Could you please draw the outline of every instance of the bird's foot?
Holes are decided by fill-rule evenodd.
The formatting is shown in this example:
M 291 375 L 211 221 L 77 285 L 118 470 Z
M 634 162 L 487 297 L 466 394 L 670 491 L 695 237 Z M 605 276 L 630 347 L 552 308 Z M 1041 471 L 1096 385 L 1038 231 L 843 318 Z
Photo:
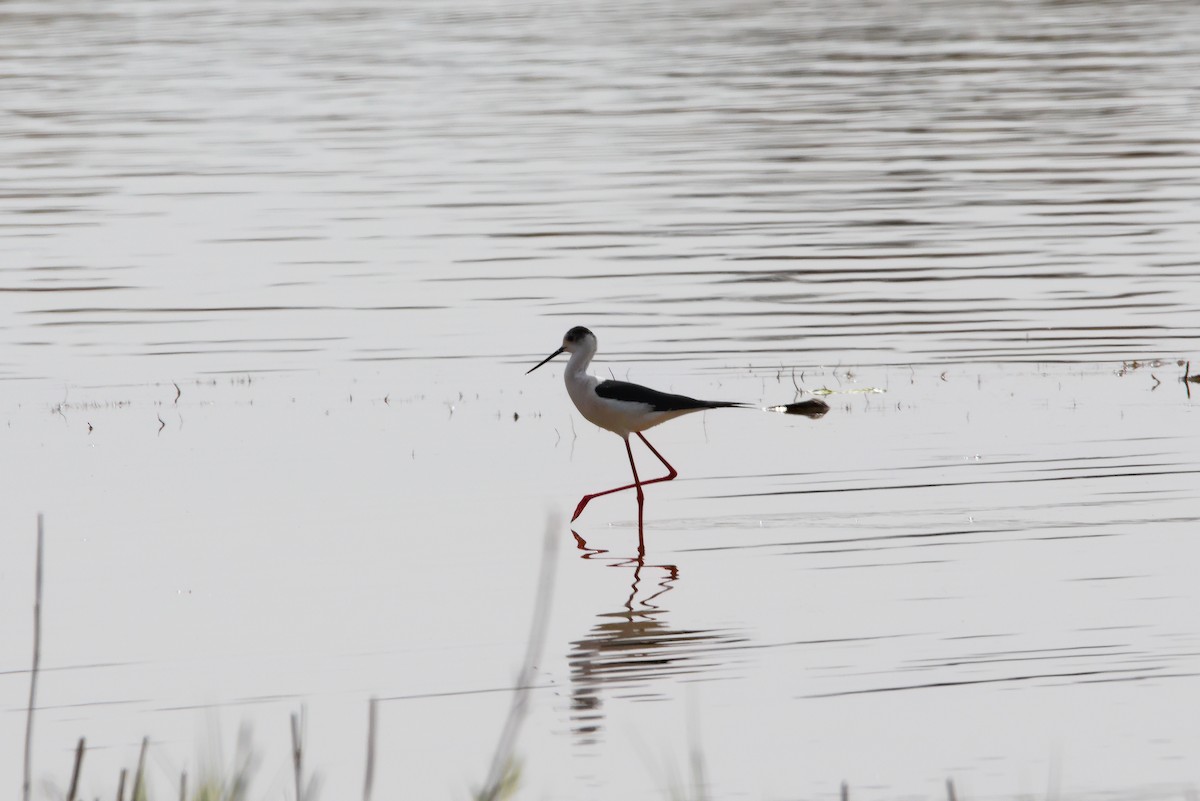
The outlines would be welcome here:
M 587 504 L 591 500 L 591 496 L 586 496 L 581 499 L 574 512 L 571 518 L 571 522 L 574 522 L 582 513 Z

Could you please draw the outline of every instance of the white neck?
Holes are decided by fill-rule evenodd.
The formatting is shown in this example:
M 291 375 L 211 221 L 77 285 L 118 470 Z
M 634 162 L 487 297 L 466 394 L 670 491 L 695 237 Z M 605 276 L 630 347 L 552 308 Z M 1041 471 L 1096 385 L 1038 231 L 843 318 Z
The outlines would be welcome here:
M 569 375 L 581 375 L 586 374 L 586 370 L 595 354 L 595 346 L 594 341 L 580 343 L 579 347 L 569 355 L 570 357 L 565 369 L 565 373 Z

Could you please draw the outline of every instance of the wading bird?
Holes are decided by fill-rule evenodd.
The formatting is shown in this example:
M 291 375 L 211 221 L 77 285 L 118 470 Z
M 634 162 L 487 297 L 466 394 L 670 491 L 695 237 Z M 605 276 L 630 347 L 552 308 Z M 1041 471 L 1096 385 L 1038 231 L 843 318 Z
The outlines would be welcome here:
M 578 326 L 570 329 L 564 337 L 560 348 L 528 371 L 526 376 L 564 352 L 571 354 L 564 375 L 567 392 L 584 419 L 623 437 L 635 483 L 587 495 L 581 499 L 571 519 L 576 520 L 590 501 L 598 497 L 630 489 L 636 489 L 640 517 L 644 499 L 643 486 L 673 479 L 679 474 L 642 434 L 644 430 L 685 414 L 717 408 L 755 408 L 759 410 L 819 417 L 830 409 L 823 401 L 812 399 L 782 406 L 760 407 L 750 403 L 700 400 L 685 396 L 665 393 L 636 384 L 614 380 L 602 380 L 587 373 L 587 368 L 597 351 L 597 338 L 585 327 Z M 643 481 L 639 478 L 629 439 L 629 434 L 635 434 L 669 471 L 666 476 Z

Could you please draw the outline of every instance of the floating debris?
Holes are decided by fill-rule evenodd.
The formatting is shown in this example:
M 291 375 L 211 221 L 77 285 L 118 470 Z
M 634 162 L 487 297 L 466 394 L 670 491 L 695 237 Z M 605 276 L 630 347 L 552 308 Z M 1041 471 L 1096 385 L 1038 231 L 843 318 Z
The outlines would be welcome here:
M 871 387 L 843 390 L 836 390 L 823 387 L 812 391 L 812 394 L 816 395 L 827 396 L 833 394 L 883 394 L 886 390 L 876 387 Z
M 1186 363 L 1185 370 L 1185 375 L 1181 380 L 1184 382 L 1187 395 L 1190 401 L 1191 396 L 1190 391 L 1190 383 L 1200 383 L 1200 375 L 1191 375 L 1190 370 L 1190 360 Z
M 767 407 L 769 411 L 806 416 L 813 419 L 821 418 L 830 410 L 830 406 L 825 402 L 815 398 L 790 404 Z

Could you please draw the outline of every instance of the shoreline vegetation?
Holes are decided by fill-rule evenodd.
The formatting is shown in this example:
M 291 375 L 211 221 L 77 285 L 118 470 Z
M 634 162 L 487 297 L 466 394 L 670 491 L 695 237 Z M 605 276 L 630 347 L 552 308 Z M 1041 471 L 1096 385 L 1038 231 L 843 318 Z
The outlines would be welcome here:
M 535 669 L 544 647 L 554 586 L 559 521 L 551 516 L 546 523 L 537 590 L 526 651 L 512 693 L 512 700 L 482 786 L 472 792 L 472 801 L 501 801 L 515 797 L 520 781 L 520 762 L 516 754 L 516 746 L 528 709 Z M 190 780 L 186 770 L 181 771 L 178 781 L 178 794 L 150 794 L 146 780 L 146 761 L 151 742 L 149 735 L 142 739 L 135 768 L 122 767 L 115 779 L 115 801 L 161 801 L 175 797 L 182 801 L 248 801 L 258 762 L 248 728 L 243 726 L 239 731 L 232 764 L 205 771 Z M 25 727 L 21 801 L 35 801 L 42 797 L 74 801 L 86 801 L 87 797 L 80 794 L 80 782 L 87 750 L 86 737 L 81 736 L 74 751 L 73 764 L 65 793 L 49 781 L 43 785 L 41 795 L 34 795 L 33 735 L 36 717 L 38 676 L 40 671 L 42 607 L 44 568 L 44 514 L 37 516 L 32 659 Z M 316 801 L 321 795 L 320 777 L 306 765 L 305 733 L 306 725 L 304 707 L 290 715 L 293 792 L 295 801 Z M 377 760 L 378 698 L 371 698 L 368 703 L 365 768 L 362 795 L 363 801 L 372 801 Z

